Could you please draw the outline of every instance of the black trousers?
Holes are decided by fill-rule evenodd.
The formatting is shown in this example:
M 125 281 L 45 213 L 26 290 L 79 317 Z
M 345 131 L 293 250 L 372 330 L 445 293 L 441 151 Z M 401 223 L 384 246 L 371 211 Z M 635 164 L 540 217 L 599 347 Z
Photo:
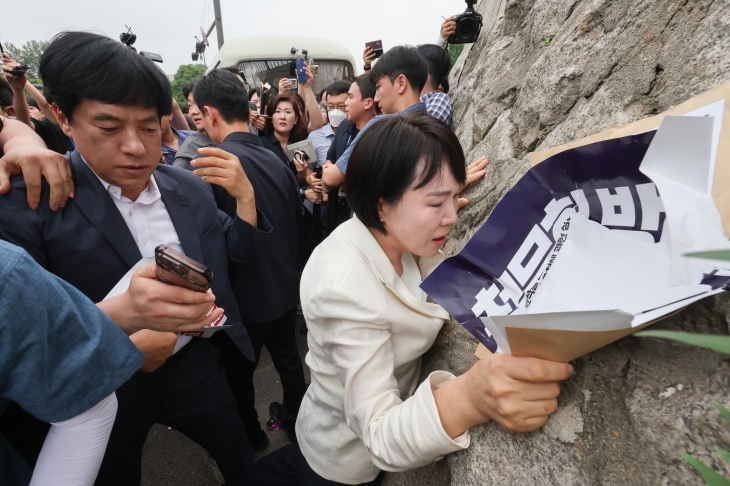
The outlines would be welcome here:
M 242 423 L 236 411 L 236 403 L 225 376 L 219 351 L 207 339 L 195 338 L 152 373 L 137 373 L 116 391 L 119 406 L 115 422 L 97 480 L 96 485 L 140 485 L 142 450 L 150 428 L 156 423 L 163 424 L 184 434 L 204 448 L 214 459 L 225 479 L 232 477 L 254 463 L 254 453 L 249 443 Z
M 292 444 L 279 449 L 259 460 L 251 467 L 231 481 L 227 482 L 225 486 L 345 486 L 342 484 L 323 478 L 313 471 L 302 454 L 298 445 Z M 381 472 L 375 480 L 359 485 L 362 486 L 381 486 L 385 472 Z
M 227 340 L 216 337 L 214 342 L 222 351 L 223 361 L 232 391 L 238 403 L 237 410 L 249 435 L 253 438 L 261 427 L 255 407 L 255 392 L 253 382 L 253 375 L 259 360 L 263 346 L 267 347 L 275 367 L 280 377 L 283 390 L 283 400 L 282 421 L 294 423 L 307 387 L 304 376 L 302 363 L 297 346 L 295 333 L 296 307 L 286 312 L 282 317 L 270 322 L 246 325 L 256 355 L 256 363 L 249 362 L 225 335 L 220 336 Z

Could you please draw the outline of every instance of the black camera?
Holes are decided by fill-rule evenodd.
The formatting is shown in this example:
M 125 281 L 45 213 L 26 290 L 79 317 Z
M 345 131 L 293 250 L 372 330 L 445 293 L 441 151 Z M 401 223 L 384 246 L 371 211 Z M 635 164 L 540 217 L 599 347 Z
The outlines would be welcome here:
M 456 20 L 456 32 L 448 38 L 448 44 L 460 44 L 473 43 L 477 41 L 483 24 L 481 14 L 477 13 L 474 9 L 475 0 L 466 0 L 468 6 L 464 13 L 457 16 Z
M 16 76 L 20 76 L 24 74 L 29 70 L 29 66 L 25 64 L 21 64 L 16 66 L 11 70 L 9 74 L 14 77 Z

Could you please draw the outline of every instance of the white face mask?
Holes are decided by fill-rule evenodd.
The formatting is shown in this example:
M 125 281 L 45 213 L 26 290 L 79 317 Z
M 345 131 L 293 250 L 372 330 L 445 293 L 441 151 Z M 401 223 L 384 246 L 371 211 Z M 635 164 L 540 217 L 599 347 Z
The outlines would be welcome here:
M 337 128 L 340 124 L 343 121 L 347 118 L 347 114 L 343 111 L 336 109 L 328 112 L 328 117 L 331 127 Z

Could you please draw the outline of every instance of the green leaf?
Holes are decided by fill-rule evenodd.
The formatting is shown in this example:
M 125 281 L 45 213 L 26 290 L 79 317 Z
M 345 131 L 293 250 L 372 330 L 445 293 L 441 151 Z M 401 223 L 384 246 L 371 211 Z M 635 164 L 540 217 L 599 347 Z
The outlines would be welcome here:
M 730 424 L 730 411 L 725 407 L 721 404 L 718 403 L 717 406 L 720 412 L 725 419 L 728 424 L 729 426 Z
M 719 260 L 730 261 L 730 250 L 715 250 L 713 251 L 708 251 L 689 253 L 684 254 L 683 256 L 688 257 L 708 259 L 715 260 Z
M 651 330 L 646 331 L 640 331 L 634 334 L 639 337 L 652 337 L 673 340 L 705 348 L 724 353 L 730 354 L 730 336 L 699 334 L 673 331 Z
M 720 456 L 726 464 L 730 465 L 730 451 L 728 451 L 716 446 L 715 450 Z
M 692 456 L 685 453 L 681 453 L 681 455 L 701 474 L 707 485 L 712 486 L 730 486 L 730 481 L 722 476 L 714 470 Z

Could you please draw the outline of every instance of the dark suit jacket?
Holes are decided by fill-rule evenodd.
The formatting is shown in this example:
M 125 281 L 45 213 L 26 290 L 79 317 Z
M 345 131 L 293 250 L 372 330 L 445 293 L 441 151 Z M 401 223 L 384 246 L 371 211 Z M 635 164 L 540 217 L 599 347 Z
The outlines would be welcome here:
M 272 153 L 263 147 L 258 136 L 242 132 L 236 132 L 229 135 L 218 147 L 237 156 L 254 189 L 257 208 L 264 214 L 275 230 L 266 243 L 266 251 L 245 263 L 231 262 L 230 271 L 231 284 L 245 323 L 261 323 L 275 320 L 297 305 L 299 280 L 297 266 L 298 245 L 297 234 L 297 221 L 302 211 L 302 201 L 296 179 L 290 170 Z M 213 186 L 219 208 L 230 215 L 236 212 L 236 200 L 218 186 Z
M 355 138 L 359 132 L 355 125 L 348 120 L 343 120 L 340 124 L 338 128 L 333 141 L 327 153 L 327 159 L 334 163 L 335 163 L 344 152 L 348 146 Z
M 6 194 L 0 196 L 0 238 L 22 247 L 43 267 L 73 285 L 94 302 L 100 302 L 116 284 L 142 257 L 122 216 L 101 183 L 75 150 L 70 156 L 76 198 L 69 200 L 66 207 L 54 212 L 48 208 L 48 186 L 44 183 L 41 202 L 37 211 L 30 210 L 26 201 L 25 184 L 21 176 L 11 180 L 12 189 Z M 216 305 L 224 308 L 231 328 L 224 330 L 251 361 L 255 360 L 252 346 L 231 289 L 228 274 L 229 259 L 244 262 L 258 257 L 259 248 L 265 250 L 272 231 L 267 219 L 259 212 L 259 230 L 237 218 L 233 219 L 217 209 L 211 187 L 185 170 L 160 164 L 154 174 L 161 195 L 186 255 L 210 268 L 215 273 L 211 286 L 216 296 Z

